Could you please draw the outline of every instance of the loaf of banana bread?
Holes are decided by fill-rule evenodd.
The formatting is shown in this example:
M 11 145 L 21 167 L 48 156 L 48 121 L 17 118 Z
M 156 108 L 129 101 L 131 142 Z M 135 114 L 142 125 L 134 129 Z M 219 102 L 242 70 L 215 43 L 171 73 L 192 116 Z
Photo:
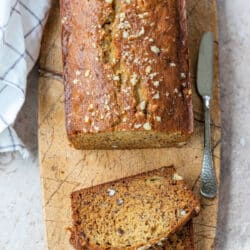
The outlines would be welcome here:
M 162 167 L 162 168 L 112 182 L 103 184 L 74 192 L 71 197 L 72 201 L 72 211 L 74 223 L 72 229 L 71 242 L 77 250 L 92 249 L 100 250 L 109 249 L 135 249 L 143 247 L 149 247 L 154 244 L 165 240 L 171 235 L 181 229 L 192 217 L 198 213 L 200 209 L 200 205 L 198 200 L 187 186 L 182 177 L 178 175 L 173 167 Z
M 61 0 L 62 32 L 62 42 L 65 94 L 66 125 L 68 137 L 74 146 L 79 149 L 108 149 L 117 148 L 126 149 L 170 146 L 184 142 L 189 138 L 193 130 L 193 117 L 189 71 L 186 14 L 185 0 L 81 0 Z

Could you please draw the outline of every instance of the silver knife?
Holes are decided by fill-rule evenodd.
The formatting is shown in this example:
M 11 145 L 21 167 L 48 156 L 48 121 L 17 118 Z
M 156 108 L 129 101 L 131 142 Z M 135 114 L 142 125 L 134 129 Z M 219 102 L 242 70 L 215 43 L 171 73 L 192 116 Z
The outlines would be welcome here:
M 212 155 L 211 144 L 210 121 L 210 101 L 212 97 L 213 75 L 213 63 L 214 55 L 213 42 L 214 40 L 212 32 L 206 32 L 203 36 L 200 46 L 199 53 L 197 77 L 197 86 L 199 94 L 202 96 L 205 115 L 205 133 L 203 163 L 201 177 L 201 190 L 200 188 L 201 195 L 207 198 L 214 198 L 217 193 L 217 185 L 215 172 Z

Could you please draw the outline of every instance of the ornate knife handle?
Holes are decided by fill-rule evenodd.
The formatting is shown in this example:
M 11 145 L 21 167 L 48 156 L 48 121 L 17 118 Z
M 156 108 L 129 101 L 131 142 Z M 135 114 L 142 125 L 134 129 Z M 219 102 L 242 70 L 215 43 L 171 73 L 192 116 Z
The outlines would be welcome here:
M 215 171 L 213 163 L 213 160 L 211 148 L 211 143 L 210 122 L 210 96 L 204 96 L 203 98 L 205 113 L 205 139 L 204 148 L 203 163 L 201 177 L 201 190 L 200 188 L 201 195 L 207 198 L 214 198 L 216 195 L 217 191 L 217 187 Z

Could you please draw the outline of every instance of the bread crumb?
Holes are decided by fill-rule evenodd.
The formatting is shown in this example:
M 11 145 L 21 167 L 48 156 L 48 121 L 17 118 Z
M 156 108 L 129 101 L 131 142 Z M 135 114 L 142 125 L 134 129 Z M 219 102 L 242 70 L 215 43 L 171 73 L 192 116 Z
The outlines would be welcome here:
M 118 236 L 121 236 L 125 233 L 124 230 L 123 230 L 120 228 L 118 228 L 117 231 L 116 231 Z
M 115 195 L 116 194 L 116 190 L 112 189 L 108 189 L 107 191 L 109 196 L 111 197 Z
M 123 204 L 124 202 L 122 198 L 119 198 L 117 201 L 117 203 L 119 206 Z

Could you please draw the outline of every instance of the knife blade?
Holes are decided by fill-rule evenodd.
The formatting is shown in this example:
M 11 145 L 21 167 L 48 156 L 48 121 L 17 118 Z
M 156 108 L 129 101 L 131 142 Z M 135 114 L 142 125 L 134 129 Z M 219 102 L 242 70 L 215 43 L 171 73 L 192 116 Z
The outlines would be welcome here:
M 211 148 L 211 143 L 210 120 L 210 101 L 212 97 L 213 77 L 213 67 L 214 49 L 213 42 L 214 38 L 212 32 L 208 32 L 203 35 L 203 37 L 200 45 L 197 71 L 197 88 L 199 93 L 202 97 L 203 101 L 205 122 L 204 145 L 204 150 L 202 167 L 201 178 L 201 187 L 200 189 L 201 195 L 207 198 L 214 198 L 217 193 L 217 185 L 215 172 Z

